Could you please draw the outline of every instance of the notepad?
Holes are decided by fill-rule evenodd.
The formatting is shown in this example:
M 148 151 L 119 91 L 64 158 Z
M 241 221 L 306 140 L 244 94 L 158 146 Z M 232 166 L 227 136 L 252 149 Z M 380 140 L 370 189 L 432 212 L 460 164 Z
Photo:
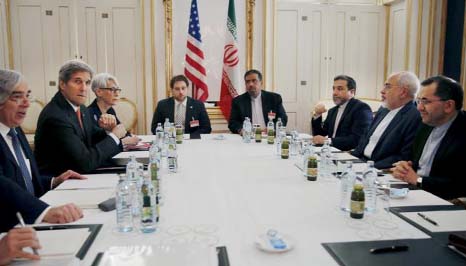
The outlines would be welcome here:
M 55 190 L 65 190 L 88 189 L 94 189 L 111 188 L 115 188 L 118 182 L 118 174 L 96 174 L 94 175 L 84 175 L 88 178 L 83 180 L 73 179 L 67 180 L 58 186 Z
M 80 228 L 78 229 L 70 229 L 52 230 L 36 231 L 37 236 L 40 244 L 42 248 L 38 250 L 39 253 L 42 258 L 46 257 L 50 257 L 71 255 L 75 255 L 80 249 L 90 234 L 89 228 Z
M 421 213 L 438 224 L 437 226 L 427 221 L 421 217 L 417 213 L 419 212 L 401 212 L 401 214 L 407 218 L 423 227 L 431 232 L 438 232 L 461 231 L 466 231 L 466 210 L 452 210 L 448 211 L 422 211 Z
M 95 190 L 53 190 L 46 193 L 41 199 L 42 200 L 47 203 L 54 206 L 61 205 L 69 203 L 74 203 L 79 207 L 85 209 L 93 208 L 98 209 L 97 205 L 101 202 L 113 196 L 114 196 L 115 189 L 97 189 Z

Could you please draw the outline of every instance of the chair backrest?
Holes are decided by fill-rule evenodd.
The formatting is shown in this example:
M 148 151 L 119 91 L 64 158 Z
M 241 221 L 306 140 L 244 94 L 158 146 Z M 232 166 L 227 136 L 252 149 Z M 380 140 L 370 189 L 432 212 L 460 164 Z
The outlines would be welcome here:
M 27 114 L 21 126 L 25 134 L 35 134 L 38 118 L 41 112 L 45 105 L 45 104 L 38 100 L 34 100 L 36 99 L 30 101 L 30 106 L 27 112 Z
M 136 129 L 137 125 L 138 117 L 136 105 L 130 100 L 126 98 L 122 97 L 119 101 L 117 105 L 113 107 L 115 110 L 116 114 L 118 118 L 128 131 L 131 131 L 131 133 L 136 133 Z

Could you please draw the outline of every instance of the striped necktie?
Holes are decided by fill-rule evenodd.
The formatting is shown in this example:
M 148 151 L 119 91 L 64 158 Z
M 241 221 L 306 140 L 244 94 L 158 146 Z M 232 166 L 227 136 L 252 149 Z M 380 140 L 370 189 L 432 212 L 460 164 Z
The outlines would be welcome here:
M 12 139 L 13 148 L 15 153 L 16 158 L 20 168 L 27 190 L 33 195 L 35 194 L 34 192 L 34 188 L 31 175 L 26 165 L 25 159 L 24 159 L 21 146 L 18 139 L 17 134 L 14 128 L 11 128 L 8 134 Z

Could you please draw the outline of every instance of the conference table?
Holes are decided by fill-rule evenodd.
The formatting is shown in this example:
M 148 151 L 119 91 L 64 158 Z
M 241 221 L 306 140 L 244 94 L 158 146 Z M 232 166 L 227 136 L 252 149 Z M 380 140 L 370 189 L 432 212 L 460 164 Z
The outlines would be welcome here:
M 156 233 L 144 234 L 137 231 L 122 234 L 116 230 L 116 211 L 104 212 L 92 206 L 84 206 L 84 218 L 72 224 L 104 224 L 100 232 L 82 261 L 73 261 L 74 265 L 91 265 L 99 252 L 104 252 L 113 246 L 150 245 L 193 242 L 211 246 L 226 246 L 230 265 L 234 266 L 315 265 L 339 265 L 321 244 L 333 242 L 370 241 L 394 239 L 427 239 L 429 235 L 392 213 L 386 212 L 379 201 L 376 213 L 366 214 L 361 221 L 350 218 L 349 213 L 339 210 L 340 194 L 340 181 L 336 178 L 328 178 L 309 182 L 296 165 L 301 161 L 300 156 L 292 156 L 288 159 L 281 159 L 275 152 L 275 145 L 268 145 L 265 139 L 260 143 L 244 143 L 240 136 L 231 134 L 210 134 L 195 140 L 185 140 L 177 146 L 179 167 L 177 173 L 169 173 L 165 164 L 161 170 L 163 203 L 160 209 L 160 220 Z M 404 198 L 390 200 L 390 206 L 452 205 L 450 203 L 422 190 L 413 190 Z M 265 252 L 259 249 L 255 243 L 269 229 L 276 229 L 292 247 L 289 251 L 278 253 Z M 107 186 L 91 188 L 85 192 L 105 198 L 114 196 L 117 175 L 104 174 L 101 179 Z M 51 205 L 58 205 L 76 198 L 67 198 L 66 193 L 74 190 L 60 189 L 65 183 L 41 197 Z M 148 151 L 124 152 L 116 156 L 115 160 L 123 160 L 133 154 L 140 160 L 148 159 Z M 389 221 L 393 226 L 387 228 L 377 227 L 377 221 Z M 155 136 L 140 136 L 145 141 L 151 141 Z M 42 265 L 54 264 L 44 259 Z M 93 175 L 95 181 L 98 176 Z

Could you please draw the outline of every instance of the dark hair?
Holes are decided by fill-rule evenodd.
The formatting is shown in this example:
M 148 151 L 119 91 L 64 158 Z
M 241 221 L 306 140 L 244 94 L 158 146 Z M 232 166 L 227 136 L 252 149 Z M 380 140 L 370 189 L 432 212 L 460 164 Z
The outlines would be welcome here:
M 334 81 L 339 80 L 343 80 L 347 81 L 347 86 L 349 90 L 353 90 L 356 91 L 356 84 L 355 80 L 351 77 L 346 75 L 339 75 L 334 78 Z
M 185 82 L 187 87 L 189 87 L 189 82 L 187 78 L 183 75 L 176 75 L 178 76 L 174 76 L 170 81 L 170 88 L 173 89 L 174 85 L 176 82 L 181 81 Z
M 437 75 L 439 76 L 434 76 L 429 78 L 425 80 L 420 84 L 423 86 L 427 86 L 433 83 L 438 84 L 434 95 L 438 97 L 443 100 L 452 100 L 455 102 L 455 106 L 456 110 L 461 110 L 463 105 L 463 89 L 461 85 L 456 81 L 452 79 L 441 75 Z
M 262 73 L 259 71 L 255 69 L 251 69 L 247 71 L 246 72 L 244 75 L 244 80 L 246 80 L 246 77 L 251 74 L 257 74 L 258 76 L 259 81 L 262 81 Z

